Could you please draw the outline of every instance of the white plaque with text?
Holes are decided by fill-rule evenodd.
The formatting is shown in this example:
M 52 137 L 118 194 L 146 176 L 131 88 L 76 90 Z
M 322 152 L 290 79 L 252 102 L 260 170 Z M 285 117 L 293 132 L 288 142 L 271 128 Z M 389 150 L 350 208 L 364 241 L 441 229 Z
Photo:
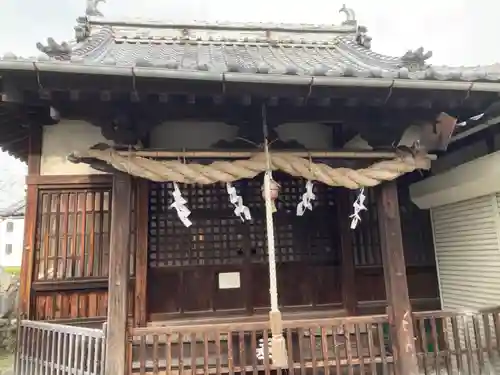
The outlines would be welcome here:
M 240 273 L 238 272 L 224 272 L 218 274 L 218 283 L 219 289 L 237 289 L 241 287 L 240 277 Z

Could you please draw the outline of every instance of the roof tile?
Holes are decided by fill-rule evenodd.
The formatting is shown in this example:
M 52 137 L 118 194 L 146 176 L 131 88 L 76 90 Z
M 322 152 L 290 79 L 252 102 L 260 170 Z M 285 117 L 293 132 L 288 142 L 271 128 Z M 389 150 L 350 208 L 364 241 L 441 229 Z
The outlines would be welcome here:
M 431 66 L 426 61 L 432 54 L 422 48 L 410 50 L 402 57 L 388 56 L 372 51 L 366 27 L 358 26 L 354 12 L 344 7 L 340 10 L 348 18 L 341 26 L 319 25 L 300 25 L 257 23 L 238 24 L 225 22 L 210 24 L 201 22 L 180 25 L 175 23 L 135 20 L 107 20 L 94 16 L 96 12 L 89 13 L 86 18 L 79 18 L 76 33 L 76 41 L 69 43 L 57 43 L 51 38 L 47 38 L 47 45 L 38 44 L 38 48 L 45 54 L 34 59 L 48 64 L 64 61 L 77 65 L 90 65 L 94 67 L 133 67 L 167 69 L 172 71 L 230 73 L 246 73 L 278 75 L 385 78 L 467 81 L 500 81 L 500 65 L 484 67 L 461 67 Z M 18 61 L 26 63 L 30 59 L 22 59 L 11 53 L 6 53 L 1 60 L 8 62 Z

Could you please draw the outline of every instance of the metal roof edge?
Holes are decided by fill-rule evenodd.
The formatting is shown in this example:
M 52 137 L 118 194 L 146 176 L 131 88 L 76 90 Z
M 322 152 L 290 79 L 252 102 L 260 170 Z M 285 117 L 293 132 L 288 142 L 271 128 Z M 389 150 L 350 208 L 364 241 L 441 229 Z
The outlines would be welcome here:
M 293 75 L 279 74 L 243 73 L 169 70 L 160 68 L 108 66 L 104 64 L 87 65 L 68 62 L 43 61 L 45 62 L 10 60 L 0 60 L 0 72 L 11 71 L 25 71 L 81 74 L 155 78 L 188 80 L 272 84 L 305 85 L 328 87 L 370 87 L 412 89 L 443 90 L 485 92 L 500 92 L 500 81 L 483 82 L 472 81 L 413 79 L 392 78 L 329 76 Z

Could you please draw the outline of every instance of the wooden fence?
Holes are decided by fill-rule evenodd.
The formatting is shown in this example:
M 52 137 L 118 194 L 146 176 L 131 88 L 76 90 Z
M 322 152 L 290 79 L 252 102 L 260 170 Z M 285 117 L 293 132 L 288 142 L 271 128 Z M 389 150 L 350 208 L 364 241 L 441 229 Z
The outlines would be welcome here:
M 105 328 L 97 329 L 43 322 L 24 320 L 20 322 L 18 336 L 18 346 L 16 360 L 16 374 L 23 375 L 75 375 L 79 374 L 92 375 L 99 375 L 103 373 L 105 353 Z
M 414 313 L 414 320 L 418 361 L 423 374 L 476 374 L 491 375 L 500 373 L 500 307 L 476 312 L 451 312 L 439 311 Z
M 279 373 L 284 369 L 276 369 L 272 364 L 272 354 L 268 339 L 271 335 L 267 321 L 257 323 L 238 323 L 189 326 L 136 328 L 131 330 L 130 338 L 131 352 L 131 372 L 142 374 L 190 374 L 257 373 L 262 372 L 266 374 Z M 393 358 L 391 353 L 388 320 L 386 315 L 375 316 L 284 321 L 284 334 L 287 344 L 288 365 L 286 370 L 288 374 L 320 373 L 340 373 L 344 369 L 383 374 L 392 373 Z
M 130 329 L 128 337 L 129 347 L 129 373 L 145 375 L 242 374 L 346 374 L 397 375 L 394 364 L 391 325 L 386 315 L 284 321 L 284 334 L 287 346 L 288 366 L 284 369 L 277 369 L 272 363 L 272 353 L 269 343 L 270 332 L 268 322 L 237 322 L 210 324 L 155 326 Z M 414 313 L 415 339 L 419 364 L 422 374 L 496 374 L 500 369 L 500 309 L 491 309 L 475 313 L 434 311 Z M 21 321 L 18 337 L 18 350 L 16 364 L 16 375 L 99 375 L 103 373 L 105 353 L 105 330 L 43 322 Z
M 288 365 L 286 369 L 276 369 L 272 364 L 272 353 L 267 339 L 270 335 L 268 322 L 252 323 L 208 324 L 192 326 L 161 326 L 131 329 L 129 337 L 131 361 L 130 373 L 145 375 L 218 374 L 324 374 L 347 374 L 398 375 L 395 370 L 390 326 L 387 315 L 372 316 L 286 321 L 284 325 L 288 352 Z M 417 355 L 422 374 L 494 374 L 493 369 L 500 370 L 500 328 L 499 309 L 470 313 L 445 312 L 441 311 L 414 313 Z

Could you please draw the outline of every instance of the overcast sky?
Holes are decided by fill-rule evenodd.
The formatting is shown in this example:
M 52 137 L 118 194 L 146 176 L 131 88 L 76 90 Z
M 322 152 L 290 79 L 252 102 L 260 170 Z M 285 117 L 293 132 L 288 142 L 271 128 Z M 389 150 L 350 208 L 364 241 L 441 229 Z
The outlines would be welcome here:
M 373 40 L 373 49 L 383 53 L 400 56 L 407 50 L 421 46 L 434 52 L 431 62 L 437 64 L 466 65 L 490 64 L 500 61 L 500 51 L 496 27 L 500 13 L 500 1 L 492 0 L 345 0 L 347 6 L 354 9 L 360 23 L 366 25 Z M 124 16 L 185 21 L 201 20 L 263 21 L 286 22 L 322 23 L 339 24 L 343 18 L 338 12 L 343 1 L 323 0 L 248 0 L 244 1 L 214 0 L 108 0 L 99 7 L 105 16 L 116 17 Z M 85 0 L 2 0 L 0 15 L 0 52 L 11 51 L 20 55 L 38 55 L 34 44 L 52 35 L 57 41 L 72 39 L 76 17 L 84 14 Z
M 373 38 L 372 49 L 378 52 L 400 57 L 406 50 L 421 47 L 433 51 L 434 56 L 430 62 L 436 64 L 461 65 L 476 65 L 500 62 L 500 44 L 498 40 L 496 27 L 500 13 L 500 1 L 494 0 L 345 0 L 347 7 L 354 8 L 359 23 L 368 27 L 369 33 Z M 244 1 L 214 0 L 107 0 L 107 4 L 101 4 L 100 9 L 108 17 L 134 17 L 183 21 L 200 20 L 217 21 L 259 21 L 338 24 L 345 18 L 338 11 L 344 2 L 329 0 L 248 0 Z M 36 42 L 44 42 L 47 37 L 54 37 L 58 42 L 72 39 L 76 17 L 84 15 L 85 0 L 1 0 L 0 17 L 0 54 L 9 51 L 22 56 L 35 56 L 39 54 L 35 46 Z M 8 199 L 17 198 L 23 194 L 22 185 L 27 168 L 14 161 L 6 162 L 10 157 L 0 153 L 0 207 Z M 4 180 L 12 181 L 13 187 L 8 194 L 1 187 Z M 22 176 L 14 180 L 13 175 Z

